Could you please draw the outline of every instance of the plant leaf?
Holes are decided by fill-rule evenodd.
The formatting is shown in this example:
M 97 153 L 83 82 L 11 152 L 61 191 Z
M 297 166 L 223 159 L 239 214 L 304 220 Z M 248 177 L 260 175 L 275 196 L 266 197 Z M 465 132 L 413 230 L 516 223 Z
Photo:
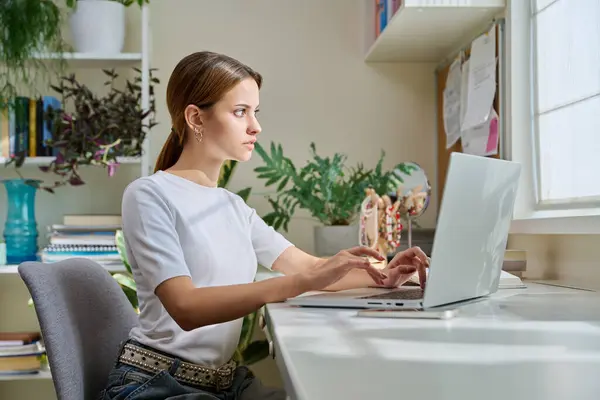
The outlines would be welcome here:
M 268 357 L 269 353 L 269 345 L 267 340 L 258 340 L 249 344 L 242 352 L 242 363 L 245 365 L 251 365 Z
M 125 242 L 123 231 L 120 229 L 118 229 L 115 234 L 115 244 L 117 248 L 118 253 L 121 259 L 121 260 L 129 274 L 132 274 L 132 270 L 127 257 Z

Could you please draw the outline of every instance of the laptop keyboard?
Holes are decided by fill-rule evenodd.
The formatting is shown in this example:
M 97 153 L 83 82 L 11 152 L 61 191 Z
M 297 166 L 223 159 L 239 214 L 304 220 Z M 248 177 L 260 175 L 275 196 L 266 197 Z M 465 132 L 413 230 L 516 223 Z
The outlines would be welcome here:
M 412 290 L 402 290 L 390 292 L 375 295 L 360 297 L 358 298 L 362 299 L 391 299 L 414 300 L 423 298 L 424 293 L 424 289 L 416 289 Z

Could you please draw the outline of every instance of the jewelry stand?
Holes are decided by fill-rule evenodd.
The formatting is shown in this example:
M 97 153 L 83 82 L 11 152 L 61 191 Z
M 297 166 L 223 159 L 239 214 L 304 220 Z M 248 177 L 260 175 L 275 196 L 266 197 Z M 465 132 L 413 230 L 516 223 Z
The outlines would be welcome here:
M 361 205 L 360 210 L 359 245 L 368 247 L 374 249 L 386 259 L 386 261 L 378 261 L 372 258 L 371 263 L 377 268 L 385 268 L 387 265 L 387 259 L 399 246 L 400 242 L 402 227 L 399 209 L 400 204 L 398 200 L 392 201 L 388 195 L 379 196 L 373 189 L 370 188 L 365 191 L 365 197 Z

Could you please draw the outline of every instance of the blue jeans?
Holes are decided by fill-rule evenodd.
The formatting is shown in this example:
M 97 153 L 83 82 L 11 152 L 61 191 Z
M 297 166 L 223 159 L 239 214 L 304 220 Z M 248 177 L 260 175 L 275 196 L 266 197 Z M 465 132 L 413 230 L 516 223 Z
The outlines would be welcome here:
M 99 400 L 220 400 L 286 400 L 286 394 L 283 390 L 264 387 L 246 366 L 240 366 L 236 369 L 232 385 L 227 389 L 219 391 L 201 388 L 181 383 L 174 378 L 170 371 L 164 370 L 154 374 L 130 365 L 117 362 L 109 375 L 107 384 L 104 390 L 100 393 Z

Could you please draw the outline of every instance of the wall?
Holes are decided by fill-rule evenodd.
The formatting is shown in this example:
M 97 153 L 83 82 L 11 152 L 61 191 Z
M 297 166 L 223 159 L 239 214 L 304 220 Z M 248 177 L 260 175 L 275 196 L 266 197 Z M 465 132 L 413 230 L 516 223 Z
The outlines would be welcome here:
M 554 282 L 597 290 L 600 290 L 600 249 L 598 245 L 599 235 L 510 235 L 508 247 L 527 250 L 528 264 L 525 276 L 530 279 L 554 281 Z
M 166 85 L 170 73 L 179 59 L 193 51 L 208 50 L 225 53 L 239 59 L 259 71 L 264 77 L 264 86 L 261 92 L 261 107 L 260 120 L 263 130 L 259 139 L 264 146 L 274 141 L 282 144 L 285 153 L 298 165 L 307 160 L 310 141 L 315 141 L 319 154 L 330 155 L 337 151 L 347 153 L 350 165 L 362 160 L 367 166 L 375 166 L 382 148 L 386 150 L 386 168 L 402 161 L 413 160 L 421 164 L 430 174 L 434 186 L 434 94 L 433 65 L 366 65 L 363 60 L 364 26 L 364 0 L 310 0 L 281 2 L 277 7 L 267 0 L 249 2 L 180 0 L 176 9 L 164 1 L 152 2 L 153 67 L 157 67 L 162 82 Z M 263 214 L 270 209 L 265 200 L 263 182 L 256 179 L 253 170 L 262 161 L 256 154 L 252 160 L 236 169 L 231 189 L 253 186 L 255 195 L 248 201 Z M 314 223 L 302 212 L 297 214 L 286 235 L 298 246 L 309 251 L 313 250 L 312 227 Z M 164 106 L 165 92 L 162 87 L 157 94 L 160 124 L 152 139 L 151 151 L 154 159 L 170 130 L 169 117 Z M 434 212 L 429 212 L 422 222 L 427 226 L 434 222 Z

